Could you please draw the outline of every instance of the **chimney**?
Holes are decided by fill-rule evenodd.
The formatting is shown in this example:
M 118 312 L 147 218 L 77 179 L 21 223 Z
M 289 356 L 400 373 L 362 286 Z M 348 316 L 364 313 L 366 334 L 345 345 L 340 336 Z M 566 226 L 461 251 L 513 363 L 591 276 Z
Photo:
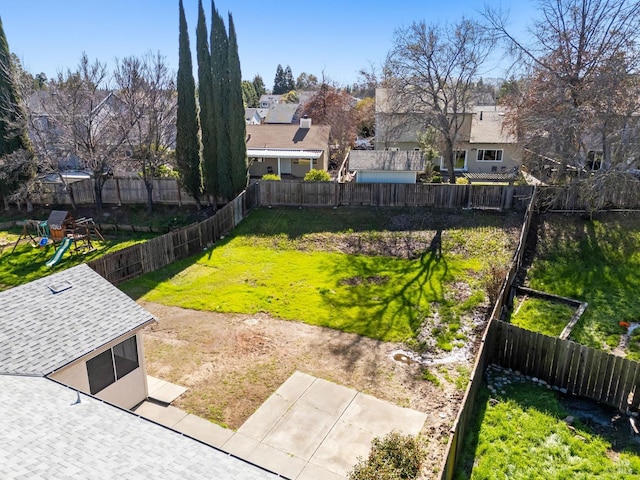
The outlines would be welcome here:
M 305 115 L 304 117 L 300 118 L 300 128 L 303 129 L 310 129 L 311 127 L 311 118 Z

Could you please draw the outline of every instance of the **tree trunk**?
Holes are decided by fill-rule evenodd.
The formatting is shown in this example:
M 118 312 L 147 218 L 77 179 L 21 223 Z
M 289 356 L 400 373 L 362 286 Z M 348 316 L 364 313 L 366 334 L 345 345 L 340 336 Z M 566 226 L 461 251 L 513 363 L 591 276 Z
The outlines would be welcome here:
M 10 209 L 10 207 L 8 199 L 6 196 L 3 196 L 3 199 L 5 211 L 9 211 Z
M 103 209 L 102 194 L 103 185 L 103 181 L 99 178 L 94 178 L 94 182 L 95 204 L 97 213 L 102 213 Z
M 152 179 L 146 178 L 145 177 L 144 182 L 147 192 L 147 214 L 151 215 L 153 211 L 153 199 L 152 195 L 153 189 L 153 183 Z
M 72 184 L 70 183 L 66 185 L 66 189 L 68 193 L 70 200 L 71 206 L 73 211 L 77 210 Z

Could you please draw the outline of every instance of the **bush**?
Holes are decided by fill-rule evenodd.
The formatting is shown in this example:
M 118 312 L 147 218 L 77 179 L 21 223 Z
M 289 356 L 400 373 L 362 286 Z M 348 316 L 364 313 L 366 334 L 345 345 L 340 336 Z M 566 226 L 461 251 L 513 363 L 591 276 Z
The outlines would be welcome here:
M 439 175 L 434 175 L 431 179 L 431 183 L 442 183 L 443 181 L 443 180 L 442 176 L 438 174 Z
M 304 177 L 304 181 L 311 182 L 313 181 L 318 182 L 326 182 L 331 181 L 331 177 L 327 171 L 321 170 L 311 169 Z
M 426 458 L 426 452 L 420 439 L 409 435 L 403 435 L 395 430 L 382 438 L 376 437 L 372 442 L 372 447 L 367 460 L 360 460 L 348 476 L 348 480 L 387 480 L 414 479 L 418 478 L 423 463 Z
M 281 180 L 280 176 L 270 173 L 262 176 L 262 180 L 275 181 L 279 181 Z
M 457 177 L 456 180 L 456 184 L 458 184 L 465 185 L 470 183 L 468 179 L 464 177 Z

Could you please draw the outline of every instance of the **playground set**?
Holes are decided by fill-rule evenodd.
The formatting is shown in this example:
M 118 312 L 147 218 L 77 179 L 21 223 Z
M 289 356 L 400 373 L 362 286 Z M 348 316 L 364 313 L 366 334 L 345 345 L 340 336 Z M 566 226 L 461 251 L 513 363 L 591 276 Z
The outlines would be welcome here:
M 64 254 L 73 246 L 76 253 L 83 250 L 90 251 L 95 250 L 91 239 L 98 238 L 103 241 L 105 240 L 92 218 L 84 218 L 76 219 L 67 211 L 53 210 L 46 221 L 36 220 L 24 220 L 22 231 L 14 245 L 11 254 L 21 242 L 30 242 L 36 247 L 43 248 L 51 244 L 57 245 L 54 255 L 46 263 L 46 267 L 51 267 L 60 262 Z

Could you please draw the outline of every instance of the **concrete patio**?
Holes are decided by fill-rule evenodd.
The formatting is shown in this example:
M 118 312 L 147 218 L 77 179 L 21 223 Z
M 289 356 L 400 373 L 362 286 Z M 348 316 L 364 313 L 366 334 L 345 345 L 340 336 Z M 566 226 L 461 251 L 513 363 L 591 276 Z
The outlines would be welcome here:
M 153 402 L 145 402 L 136 409 L 135 413 L 176 430 L 291 479 L 300 480 L 323 480 L 344 479 L 360 457 L 365 457 L 369 452 L 371 440 L 377 436 L 382 436 L 395 429 L 406 434 L 416 435 L 420 432 L 427 416 L 423 413 L 400 407 L 336 384 L 296 371 L 236 432 L 226 429 L 176 408 Z

